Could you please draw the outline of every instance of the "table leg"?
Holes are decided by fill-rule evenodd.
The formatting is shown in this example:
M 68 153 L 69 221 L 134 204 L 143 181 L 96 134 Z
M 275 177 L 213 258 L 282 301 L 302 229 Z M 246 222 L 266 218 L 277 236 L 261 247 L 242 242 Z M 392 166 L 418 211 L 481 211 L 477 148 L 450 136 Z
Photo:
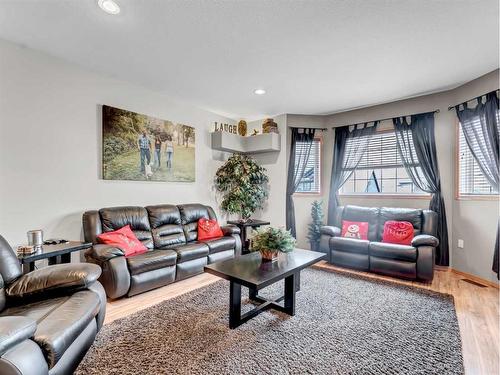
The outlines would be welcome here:
M 285 294 L 284 307 L 285 311 L 288 315 L 295 316 L 295 311 L 296 277 L 297 274 L 293 274 L 285 278 Z
M 63 263 L 71 263 L 71 253 L 65 253 L 60 256 L 61 258 L 60 262 Z
M 54 257 L 50 257 L 46 260 L 48 261 L 48 265 L 55 265 L 59 263 L 58 260 L 58 256 L 52 256 Z
M 30 262 L 28 263 L 24 263 L 22 264 L 22 268 L 23 274 L 25 274 L 34 271 L 35 267 L 35 262 Z
M 295 287 L 296 292 L 300 291 L 300 287 L 301 281 L 300 272 L 297 272 L 295 276 L 296 276 L 295 279 Z
M 249 299 L 252 300 L 256 300 L 257 294 L 258 294 L 257 290 L 253 288 L 249 288 Z
M 229 305 L 230 303 L 229 310 L 229 326 L 232 330 L 237 327 L 241 324 L 241 284 L 231 281 L 230 284 L 230 293 L 229 300 L 230 298 Z

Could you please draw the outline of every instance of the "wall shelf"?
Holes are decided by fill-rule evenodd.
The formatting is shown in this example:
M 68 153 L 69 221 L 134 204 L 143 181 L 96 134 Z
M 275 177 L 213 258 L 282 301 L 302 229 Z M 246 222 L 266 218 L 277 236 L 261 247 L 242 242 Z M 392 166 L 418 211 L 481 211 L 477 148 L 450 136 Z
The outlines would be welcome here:
M 270 152 L 280 152 L 280 135 L 275 133 L 269 133 L 243 137 L 235 134 L 219 131 L 211 133 L 211 143 L 212 149 L 220 151 L 244 154 L 254 154 Z

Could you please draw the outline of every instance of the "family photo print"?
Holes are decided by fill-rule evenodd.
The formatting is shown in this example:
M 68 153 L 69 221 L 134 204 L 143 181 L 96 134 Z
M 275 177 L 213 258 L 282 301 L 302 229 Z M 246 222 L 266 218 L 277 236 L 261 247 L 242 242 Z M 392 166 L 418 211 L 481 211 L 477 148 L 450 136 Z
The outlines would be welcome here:
M 195 182 L 195 128 L 190 126 L 156 118 L 126 110 L 104 105 L 102 111 L 103 150 L 102 155 L 103 179 L 108 180 L 166 181 Z

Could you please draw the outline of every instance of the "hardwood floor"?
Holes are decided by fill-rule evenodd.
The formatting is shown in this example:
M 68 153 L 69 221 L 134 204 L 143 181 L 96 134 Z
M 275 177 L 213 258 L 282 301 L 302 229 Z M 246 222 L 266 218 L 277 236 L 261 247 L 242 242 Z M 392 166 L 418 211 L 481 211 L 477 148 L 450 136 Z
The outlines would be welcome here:
M 320 262 L 314 267 L 335 272 L 359 274 L 375 279 L 387 280 L 396 283 L 410 285 L 453 295 L 462 339 L 465 374 L 470 375 L 496 375 L 500 373 L 499 359 L 500 347 L 499 320 L 499 289 L 489 286 L 481 286 L 465 281 L 466 276 L 458 274 L 447 269 L 437 269 L 432 284 L 425 284 L 417 282 L 405 281 L 369 273 L 347 270 L 330 265 L 325 262 Z M 105 324 L 179 295 L 210 284 L 220 279 L 207 273 L 192 278 L 130 298 L 125 298 L 108 302 Z

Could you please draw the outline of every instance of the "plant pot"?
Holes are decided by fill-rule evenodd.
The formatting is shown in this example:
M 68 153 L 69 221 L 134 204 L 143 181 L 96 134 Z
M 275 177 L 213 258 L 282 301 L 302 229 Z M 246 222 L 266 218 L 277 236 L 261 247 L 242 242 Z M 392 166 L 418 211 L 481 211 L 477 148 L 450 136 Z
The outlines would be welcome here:
M 279 252 L 280 251 L 276 250 L 267 249 L 265 250 L 260 250 L 262 261 L 269 262 L 273 262 L 278 260 Z
M 318 251 L 319 247 L 319 242 L 315 242 L 317 241 L 313 242 L 310 242 L 310 249 L 313 251 Z

